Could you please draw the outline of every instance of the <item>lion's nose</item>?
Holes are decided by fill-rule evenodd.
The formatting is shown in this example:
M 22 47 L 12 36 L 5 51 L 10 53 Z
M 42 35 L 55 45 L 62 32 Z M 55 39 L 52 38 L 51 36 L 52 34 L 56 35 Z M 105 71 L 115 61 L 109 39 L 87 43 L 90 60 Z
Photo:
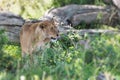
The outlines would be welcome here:
M 56 38 L 52 37 L 51 38 L 51 39 L 56 40 Z
M 59 35 L 60 34 L 57 34 L 57 38 Z

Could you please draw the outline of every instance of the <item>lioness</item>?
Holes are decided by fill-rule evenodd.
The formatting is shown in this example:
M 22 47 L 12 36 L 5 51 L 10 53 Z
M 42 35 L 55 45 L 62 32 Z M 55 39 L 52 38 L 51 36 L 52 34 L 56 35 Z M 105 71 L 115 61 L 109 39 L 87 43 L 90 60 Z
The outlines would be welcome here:
M 48 21 L 50 20 L 46 20 L 46 21 L 37 22 L 33 23 L 29 22 L 24 24 L 22 27 L 20 34 L 20 40 L 22 52 L 22 54 L 23 58 L 25 54 L 29 54 L 32 55 L 33 51 L 37 48 L 42 47 L 40 46 L 44 46 L 44 44 L 51 41 L 52 40 L 57 40 L 59 36 L 59 32 L 55 24 L 54 20 Z

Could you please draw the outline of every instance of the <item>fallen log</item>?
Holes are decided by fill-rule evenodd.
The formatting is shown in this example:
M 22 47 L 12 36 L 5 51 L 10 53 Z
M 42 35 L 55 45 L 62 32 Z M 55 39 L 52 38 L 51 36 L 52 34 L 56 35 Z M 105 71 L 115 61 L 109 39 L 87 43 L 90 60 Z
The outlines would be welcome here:
M 109 34 L 107 35 L 116 34 L 120 34 L 120 30 L 110 30 L 96 29 L 84 29 L 78 30 L 72 29 L 74 30 L 66 30 L 60 33 L 62 34 L 66 34 L 70 32 L 77 33 L 80 35 L 84 35 L 87 34 L 91 35 L 98 34 Z
M 25 20 L 21 17 L 17 15 L 13 14 L 9 12 L 1 12 L 0 15 L 0 29 L 4 29 L 5 30 L 5 34 L 6 34 L 10 42 L 17 42 L 18 44 L 19 40 L 19 33 L 22 25 L 24 24 Z
M 0 26 L 22 26 L 25 21 L 23 18 L 10 12 L 1 12 L 0 15 Z
M 76 26 L 81 23 L 84 22 L 87 24 L 89 24 L 93 22 L 101 23 L 103 24 L 107 24 L 111 23 L 113 24 L 120 19 L 119 17 L 120 17 L 118 14 L 118 10 L 113 16 L 113 10 L 112 8 L 114 7 L 106 7 L 91 5 L 75 5 L 71 4 L 73 5 L 68 5 L 63 7 L 55 8 L 52 9 L 45 13 L 45 15 L 41 18 L 42 20 L 46 19 L 50 19 L 54 16 L 56 21 L 61 24 L 64 25 L 72 24 L 70 25 L 75 26 Z M 117 17 L 117 21 L 116 19 L 115 17 Z M 111 22 L 112 21 L 114 22 Z

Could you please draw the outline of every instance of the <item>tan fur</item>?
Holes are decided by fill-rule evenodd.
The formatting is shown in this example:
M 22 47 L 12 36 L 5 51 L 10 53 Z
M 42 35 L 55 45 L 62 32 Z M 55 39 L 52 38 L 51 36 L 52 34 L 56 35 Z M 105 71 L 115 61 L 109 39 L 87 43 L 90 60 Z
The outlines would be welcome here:
M 24 54 L 29 54 L 31 55 L 35 49 L 40 47 L 43 46 L 45 46 L 43 45 L 51 40 L 51 38 L 58 38 L 59 33 L 57 27 L 55 25 L 53 20 L 50 21 L 46 21 L 31 23 L 29 22 L 24 24 L 22 27 L 20 34 L 20 40 L 22 52 L 22 56 L 26 55 Z

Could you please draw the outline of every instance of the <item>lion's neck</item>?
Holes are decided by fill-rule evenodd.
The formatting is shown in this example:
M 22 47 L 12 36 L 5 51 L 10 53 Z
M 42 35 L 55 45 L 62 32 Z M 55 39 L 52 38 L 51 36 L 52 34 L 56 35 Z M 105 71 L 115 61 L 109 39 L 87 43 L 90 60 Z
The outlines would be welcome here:
M 36 49 L 36 47 L 39 48 L 45 45 L 45 43 L 50 42 L 50 38 L 48 38 L 40 36 L 39 37 L 35 36 L 37 37 L 34 37 L 32 44 L 33 42 L 33 47 L 34 45 Z

